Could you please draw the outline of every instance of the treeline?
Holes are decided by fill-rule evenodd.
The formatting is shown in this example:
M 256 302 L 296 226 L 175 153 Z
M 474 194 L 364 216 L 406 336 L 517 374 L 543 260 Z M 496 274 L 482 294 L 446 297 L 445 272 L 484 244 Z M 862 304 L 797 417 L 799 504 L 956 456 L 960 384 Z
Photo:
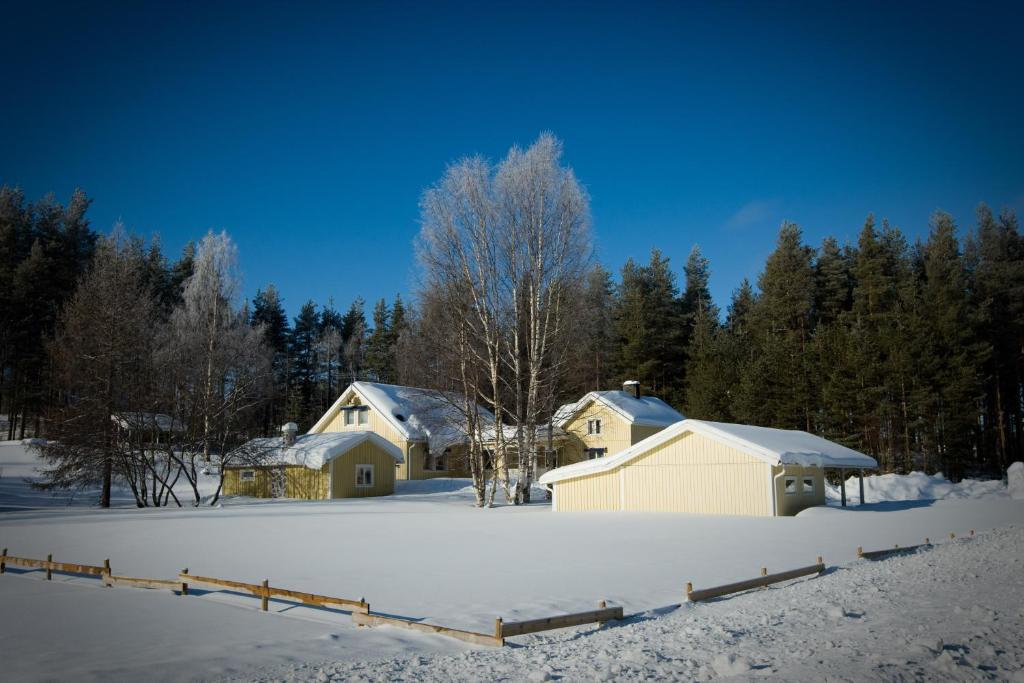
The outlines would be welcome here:
M 999 474 L 1022 456 L 1022 418 L 1024 414 L 1024 245 L 1015 215 L 1008 210 L 996 217 L 984 204 L 977 210 L 977 224 L 961 245 L 953 219 L 943 212 L 933 215 L 927 240 L 910 244 L 898 228 L 869 216 L 855 245 L 842 245 L 829 237 L 816 249 L 804 243 L 798 226 L 786 222 L 754 288 L 747 280 L 736 289 L 723 319 L 709 292 L 710 265 L 696 247 L 685 264 L 682 292 L 666 258 L 655 250 L 646 266 L 627 261 L 617 285 L 600 265 L 593 268 L 582 296 L 578 350 L 566 397 L 634 378 L 691 417 L 811 431 L 877 457 L 883 471 L 940 470 L 955 478 L 974 473 Z
M 97 390 L 96 369 L 72 360 L 94 339 L 96 357 L 115 358 L 110 329 L 135 334 L 118 372 L 127 372 L 120 391 L 107 392 L 101 412 L 161 412 L 190 426 L 177 445 L 202 459 L 254 435 L 275 435 L 283 422 L 295 420 L 303 431 L 313 424 L 350 381 L 361 379 L 453 389 L 460 388 L 458 343 L 474 356 L 492 349 L 500 366 L 520 364 L 537 393 L 527 423 L 540 423 L 561 402 L 632 379 L 692 417 L 809 430 L 876 456 L 884 471 L 941 470 L 955 478 L 975 473 L 1000 474 L 1010 462 L 1024 458 L 1024 241 L 1012 211 L 995 215 L 984 205 L 961 243 L 951 216 L 935 213 L 927 240 L 910 243 L 896 227 L 868 218 L 855 245 L 829 238 L 816 248 L 804 243 L 799 227 L 786 223 L 755 285 L 742 281 L 723 312 L 709 295 L 710 263 L 695 247 L 678 277 L 668 259 L 655 250 L 647 263 L 626 262 L 617 278 L 598 263 L 582 275 L 555 281 L 560 314 L 550 334 L 556 352 L 530 371 L 528 349 L 508 345 L 525 336 L 459 337 L 456 332 L 474 318 L 455 306 L 478 283 L 440 280 L 420 293 L 415 309 L 400 298 L 375 303 L 368 319 L 361 298 L 342 311 L 308 301 L 290 321 L 277 290 L 270 284 L 244 304 L 231 271 L 234 248 L 225 236 L 207 236 L 205 250 L 191 243 L 175 261 L 164 256 L 160 244 L 122 233 L 102 239 L 85 218 L 90 200 L 78 190 L 64 206 L 49 197 L 29 203 L 19 189 L 0 187 L 0 415 L 7 415 L 6 439 L 42 434 L 74 442 L 68 421 Z M 173 476 L 195 477 L 192 459 L 184 470 L 134 470 L 141 496 L 166 495 Z M 545 163 L 523 167 L 569 178 L 557 164 L 557 141 L 544 141 L 528 154 L 546 153 Z M 132 328 L 113 312 L 136 310 L 112 298 L 120 288 L 147 302 Z M 531 391 L 529 382 L 510 381 L 494 367 L 506 403 L 499 412 L 511 415 L 517 390 Z M 521 159 L 512 156 L 494 182 L 509 182 Z M 485 328 L 488 314 L 505 324 L 497 303 L 493 311 L 469 309 Z M 106 460 L 86 477 L 103 482 L 112 463 Z M 105 426 L 88 438 L 108 442 L 115 437 Z M 532 312 L 510 299 L 511 309 L 545 315 L 544 301 Z M 440 184 L 426 199 L 448 200 Z M 92 281 L 115 274 L 118 287 Z M 239 357 L 261 372 L 242 373 Z M 481 392 L 487 367 L 473 384 Z M 583 203 L 573 214 L 586 218 Z

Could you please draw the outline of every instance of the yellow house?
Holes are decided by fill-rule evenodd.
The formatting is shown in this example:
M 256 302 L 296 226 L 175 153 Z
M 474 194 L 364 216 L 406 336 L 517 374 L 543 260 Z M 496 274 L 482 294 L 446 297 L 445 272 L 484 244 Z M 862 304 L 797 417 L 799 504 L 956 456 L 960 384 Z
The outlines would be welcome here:
M 614 455 L 581 462 L 549 471 L 538 480 L 552 489 L 552 509 L 559 512 L 595 511 L 680 512 L 703 514 L 776 516 L 793 515 L 803 509 L 825 503 L 824 476 L 825 468 L 860 470 L 877 468 L 877 462 L 871 457 L 806 432 L 685 419 Z
M 394 492 L 395 466 L 403 460 L 401 449 L 379 436 L 368 431 L 294 436 L 294 422 L 284 427 L 284 437 L 251 440 L 236 451 L 235 458 L 243 463 L 224 467 L 224 494 L 260 497 L 276 497 L 310 499 L 330 499 L 389 495 Z
M 557 449 L 545 464 L 549 468 L 618 454 L 639 442 L 684 419 L 683 415 L 659 398 L 641 394 L 639 381 L 624 382 L 623 390 L 593 391 L 574 403 L 564 405 L 555 412 L 553 422 L 558 431 L 555 441 Z
M 395 478 L 402 480 L 467 476 L 464 460 L 467 437 L 458 397 L 427 389 L 360 381 L 348 386 L 337 400 L 309 431 L 308 435 L 335 433 L 351 433 L 372 432 L 397 447 L 404 457 L 396 466 Z M 478 405 L 481 417 L 493 424 L 493 415 Z

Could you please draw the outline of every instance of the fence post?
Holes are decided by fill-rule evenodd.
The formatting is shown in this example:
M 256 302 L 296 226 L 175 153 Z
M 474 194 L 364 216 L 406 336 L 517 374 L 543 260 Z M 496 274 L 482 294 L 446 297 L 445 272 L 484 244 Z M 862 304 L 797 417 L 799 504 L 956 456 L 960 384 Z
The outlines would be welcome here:
M 605 609 L 606 607 L 606 601 L 602 599 L 599 603 L 598 608 L 601 609 Z M 598 621 L 598 626 L 601 627 L 606 623 L 604 621 Z
M 856 552 L 856 554 L 857 558 L 861 558 L 863 554 L 862 546 L 858 546 Z
M 928 537 L 926 537 L 925 540 L 925 545 L 930 545 L 930 541 Z
M 181 585 L 181 595 L 184 596 L 188 595 L 188 582 L 183 581 Z M 188 568 L 184 568 L 181 573 L 187 575 L 189 571 Z
M 262 611 L 268 611 L 269 595 L 269 579 L 264 579 L 262 583 L 261 603 Z
M 950 532 L 950 539 L 953 540 L 955 539 L 955 533 Z
M 766 567 L 761 567 L 761 571 L 760 569 L 761 575 L 762 577 L 767 576 L 768 572 Z
M 818 556 L 817 559 L 817 564 L 820 565 L 824 565 L 823 558 L 822 556 Z
M 693 589 L 692 582 L 687 582 L 686 585 L 686 591 L 687 599 L 689 599 L 689 595 L 691 594 Z
M 501 617 L 497 617 L 495 621 L 495 628 L 494 637 L 499 640 L 503 638 L 502 633 L 502 627 L 503 621 Z
M 2 552 L 3 559 L 0 559 L 0 574 L 5 573 L 6 569 L 6 563 L 5 561 L 7 553 L 7 548 L 3 548 L 3 554 Z
M 47 559 L 46 580 L 52 580 L 52 554 L 48 554 Z

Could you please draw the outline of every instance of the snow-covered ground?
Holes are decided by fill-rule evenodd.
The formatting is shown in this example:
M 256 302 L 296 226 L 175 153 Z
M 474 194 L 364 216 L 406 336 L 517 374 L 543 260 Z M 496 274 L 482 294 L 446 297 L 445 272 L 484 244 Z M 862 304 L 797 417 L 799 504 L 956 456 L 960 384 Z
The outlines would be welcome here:
M 1024 524 L 1024 503 L 996 490 L 983 498 L 892 501 L 860 507 L 811 509 L 794 518 L 774 519 L 657 514 L 551 513 L 547 503 L 476 511 L 462 481 L 403 482 L 396 496 L 376 499 L 310 502 L 228 500 L 223 507 L 149 510 L 13 505 L 5 496 L 24 494 L 2 463 L 0 541 L 12 554 L 94 564 L 110 557 L 115 574 L 171 579 L 183 566 L 202 574 L 352 598 L 366 597 L 373 610 L 488 632 L 498 615 L 509 621 L 594 608 L 601 599 L 647 616 L 595 632 L 586 627 L 515 639 L 505 651 L 482 651 L 443 637 L 388 628 L 356 629 L 346 614 L 274 601 L 265 615 L 252 597 L 214 590 L 179 598 L 170 592 L 100 587 L 95 579 L 9 571 L 0 580 L 0 633 L 5 677 L 15 680 L 148 678 L 162 680 L 347 677 L 426 679 L 525 679 L 531 674 L 583 681 L 596 676 L 710 678 L 715 672 L 770 673 L 801 679 L 838 675 L 853 679 L 944 676 L 939 665 L 969 657 L 975 673 L 1024 662 L 1005 632 L 1019 638 L 1024 540 L 1018 530 L 986 532 Z M 823 577 L 724 601 L 676 609 L 688 580 L 698 588 L 750 577 L 763 565 L 774 571 L 810 564 L 818 554 L 837 569 Z M 913 556 L 872 564 L 854 559 L 857 545 L 868 549 L 965 536 L 973 528 L 980 537 Z M 945 639 L 939 656 L 924 660 L 895 635 Z M 995 654 L 966 634 L 980 625 Z M 928 633 L 909 633 L 910 623 L 928 625 Z M 18 460 L 0 447 L 0 463 Z M 957 663 L 951 679 L 968 670 Z

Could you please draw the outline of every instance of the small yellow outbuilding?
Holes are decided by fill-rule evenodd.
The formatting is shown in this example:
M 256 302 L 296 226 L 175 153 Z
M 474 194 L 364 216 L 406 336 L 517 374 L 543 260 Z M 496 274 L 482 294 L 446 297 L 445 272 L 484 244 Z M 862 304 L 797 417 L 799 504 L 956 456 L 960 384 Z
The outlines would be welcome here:
M 540 478 L 540 484 L 551 487 L 554 512 L 591 511 L 684 512 L 702 514 L 776 516 L 793 515 L 805 508 L 825 504 L 824 469 L 857 470 L 877 468 L 877 462 L 871 457 L 806 432 L 685 419 L 613 456 L 607 456 L 551 470 Z
M 291 425 L 286 426 L 285 437 L 254 439 L 242 446 L 235 455 L 236 462 L 245 463 L 224 467 L 224 495 L 317 499 L 363 497 L 389 495 L 394 492 L 396 465 L 403 463 L 403 454 L 400 448 L 377 434 L 368 431 L 309 434 L 296 437 L 286 429 Z

